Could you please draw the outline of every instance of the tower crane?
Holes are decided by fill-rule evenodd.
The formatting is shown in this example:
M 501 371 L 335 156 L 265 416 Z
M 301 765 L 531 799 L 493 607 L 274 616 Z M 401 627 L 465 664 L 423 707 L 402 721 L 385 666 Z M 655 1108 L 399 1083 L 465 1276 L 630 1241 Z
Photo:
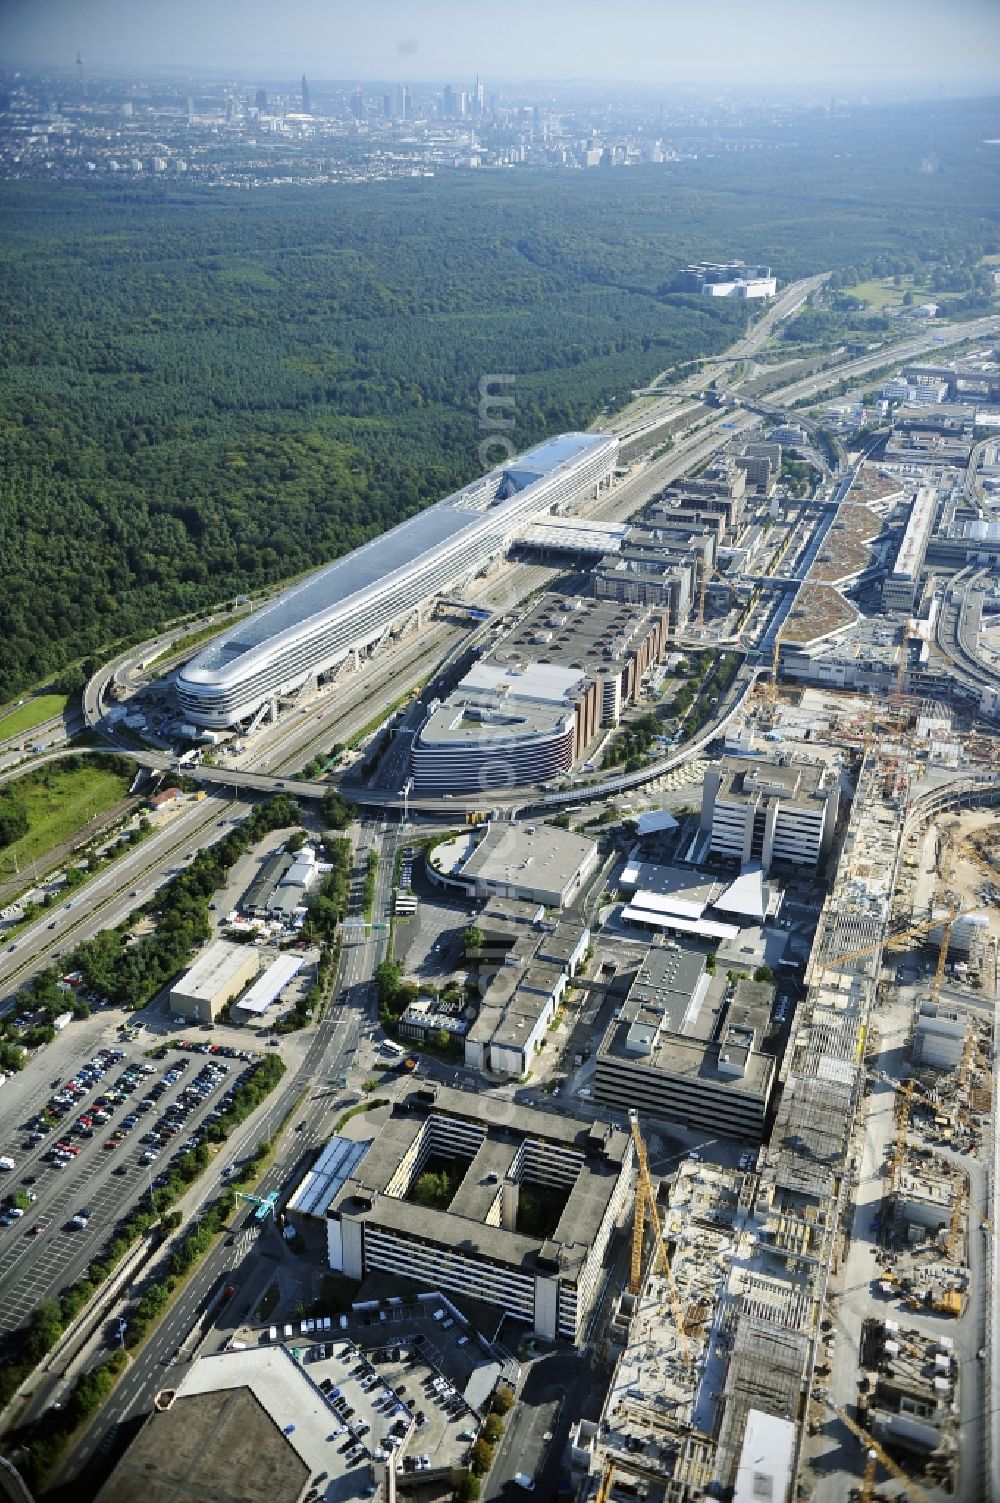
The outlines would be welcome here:
M 594 1503 L 607 1503 L 613 1481 L 615 1468 L 613 1460 L 609 1458 L 606 1462 L 600 1484 Z
M 642 1278 L 642 1258 L 646 1213 L 648 1209 L 658 1248 L 661 1267 L 667 1281 L 672 1313 L 678 1336 L 679 1344 L 685 1361 L 691 1363 L 693 1358 L 684 1330 L 684 1319 L 665 1244 L 649 1173 L 646 1149 L 639 1127 L 637 1112 L 629 1110 L 630 1129 L 637 1159 L 637 1179 L 634 1212 L 629 1289 L 632 1294 L 640 1293 Z
M 822 963 L 832 968 L 876 953 L 881 949 L 891 950 L 899 947 L 906 941 L 948 924 L 950 928 L 958 918 L 965 916 L 964 912 L 956 912 L 945 918 L 935 917 L 901 930 L 892 932 L 884 939 L 852 951 L 844 952 Z
M 696 623 L 700 628 L 704 623 L 704 613 L 707 583 L 712 578 L 721 580 L 731 588 L 728 581 L 714 567 L 708 563 L 707 559 L 703 558 L 701 563 L 700 570 L 698 607 L 696 617 Z
M 874 1481 L 874 1467 L 871 1461 L 873 1456 L 917 1503 L 930 1503 L 929 1495 L 899 1467 L 866 1429 L 854 1420 L 842 1409 L 827 1400 L 828 1406 L 852 1434 L 866 1448 L 866 1465 L 862 1496 L 866 1503 L 870 1503 Z M 869 1492 L 864 1491 L 865 1485 L 869 1488 Z

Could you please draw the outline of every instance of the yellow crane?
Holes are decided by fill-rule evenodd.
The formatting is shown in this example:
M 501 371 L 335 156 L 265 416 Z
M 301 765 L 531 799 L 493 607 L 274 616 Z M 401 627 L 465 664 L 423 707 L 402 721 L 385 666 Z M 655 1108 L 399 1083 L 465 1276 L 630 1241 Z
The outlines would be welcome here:
M 707 583 L 712 578 L 718 579 L 731 588 L 728 581 L 704 558 L 702 558 L 700 570 L 698 607 L 696 617 L 696 623 L 700 628 L 704 623 L 704 613 Z
M 949 918 L 934 917 L 900 931 L 891 932 L 886 938 L 855 950 L 841 953 L 822 964 L 835 968 L 846 963 L 875 953 L 882 949 L 892 950 L 898 948 L 908 940 L 926 933 L 949 922 Z M 950 916 L 951 925 L 964 914 L 957 912 Z
M 894 689 L 891 698 L 898 699 L 903 696 L 905 687 L 905 678 L 909 660 L 909 647 L 911 640 L 917 639 L 918 635 L 913 629 L 911 621 L 908 619 L 904 627 L 896 657 Z
M 606 1503 L 611 1489 L 615 1470 L 613 1460 L 609 1459 L 606 1463 L 599 1488 L 594 1503 Z
M 930 1503 L 929 1495 L 898 1466 L 879 1444 L 871 1434 L 839 1407 L 827 1400 L 828 1405 L 855 1438 L 859 1440 L 866 1450 L 866 1463 L 865 1478 L 867 1483 L 869 1473 L 870 1459 L 873 1454 L 876 1459 L 893 1478 L 904 1488 L 908 1495 L 919 1503 Z M 869 1503 L 871 1492 L 866 1494 L 863 1489 L 862 1496 Z M 874 1468 L 872 1468 L 870 1487 L 874 1487 Z
M 684 1318 L 665 1245 L 648 1166 L 646 1150 L 639 1127 L 637 1113 L 631 1109 L 629 1113 L 630 1128 L 637 1160 L 637 1178 L 633 1225 L 629 1292 L 636 1294 L 640 1293 L 642 1281 L 642 1259 L 646 1214 L 648 1210 L 657 1243 L 661 1268 L 667 1281 L 672 1312 L 684 1361 L 691 1363 L 693 1358 L 684 1330 Z

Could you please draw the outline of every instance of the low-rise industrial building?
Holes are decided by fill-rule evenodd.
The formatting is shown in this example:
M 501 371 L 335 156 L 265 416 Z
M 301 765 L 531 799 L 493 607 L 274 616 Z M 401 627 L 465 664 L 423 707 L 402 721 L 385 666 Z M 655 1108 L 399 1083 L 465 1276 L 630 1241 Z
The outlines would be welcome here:
M 188 1367 L 178 1389 L 162 1391 L 154 1400 L 153 1410 L 98 1494 L 99 1503 L 135 1503 L 136 1498 L 155 1498 L 160 1503 L 184 1503 L 193 1498 L 222 1503 L 299 1503 L 306 1495 L 313 1470 L 332 1448 L 320 1449 L 318 1430 L 321 1416 L 329 1434 L 329 1411 L 303 1370 L 283 1348 L 215 1355 Z M 251 1464 L 234 1467 L 234 1456 L 248 1457 Z M 310 1436 L 314 1442 L 303 1455 Z
M 201 953 L 191 967 L 174 985 L 170 994 L 170 1009 L 173 1014 L 199 1023 L 212 1023 L 225 1005 L 238 997 L 259 971 L 259 954 L 253 946 L 236 944 L 217 939 Z
M 375 1270 L 492 1305 L 526 1324 L 539 1337 L 580 1342 L 605 1272 L 605 1255 L 612 1236 L 631 1210 L 634 1150 L 628 1133 L 599 1121 L 592 1123 L 525 1108 L 492 1103 L 488 1119 L 481 1114 L 475 1096 L 446 1086 L 424 1086 L 398 1100 L 367 1154 L 327 1209 L 328 1256 L 331 1270 L 359 1280 Z M 414 1187 L 428 1164 L 446 1167 L 454 1186 L 446 1203 L 435 1209 L 414 1200 Z
M 744 863 L 759 862 L 765 876 L 776 861 L 813 870 L 831 847 L 839 806 L 838 775 L 824 764 L 793 762 L 785 764 L 756 762 L 749 765 L 742 759 L 726 758 L 711 766 L 704 775 L 700 828 L 711 833 L 711 855 Z
M 253 983 L 248 990 L 233 1007 L 233 1022 L 258 1022 L 278 999 L 285 988 L 306 963 L 303 954 L 283 953 Z
M 553 908 L 565 908 L 572 902 L 597 865 L 598 849 L 594 841 L 550 825 L 527 825 L 514 822 L 497 821 L 489 824 L 484 834 L 471 836 L 469 855 L 450 874 L 452 881 L 459 881 L 470 895 L 480 898 L 498 896 L 532 902 Z

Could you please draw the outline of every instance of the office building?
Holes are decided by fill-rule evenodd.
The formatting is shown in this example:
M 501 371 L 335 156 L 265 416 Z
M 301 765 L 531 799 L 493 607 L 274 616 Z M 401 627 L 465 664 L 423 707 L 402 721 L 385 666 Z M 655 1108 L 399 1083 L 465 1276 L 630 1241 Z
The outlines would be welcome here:
M 740 260 L 726 263 L 700 262 L 687 267 L 678 274 L 675 285 L 679 291 L 696 292 L 715 297 L 732 297 L 752 300 L 772 298 L 776 293 L 776 279 L 767 265 L 749 266 Z
M 765 877 L 776 862 L 814 871 L 831 846 L 839 808 L 839 784 L 836 770 L 821 764 L 794 762 L 783 764 L 758 762 L 750 765 L 740 759 L 725 758 L 709 767 L 704 776 L 700 826 L 711 833 L 710 855 L 744 864 L 759 861 Z
M 226 1004 L 238 997 L 259 972 L 259 956 L 255 947 L 218 940 L 205 948 L 190 968 L 172 987 L 170 997 L 170 1013 L 200 1023 L 212 1023 Z
M 918 599 L 919 581 L 927 553 L 930 534 L 938 503 L 938 493 L 932 486 L 920 486 L 916 491 L 895 561 L 883 584 L 882 599 L 882 610 L 910 615 L 914 612 Z
M 492 1103 L 488 1119 L 480 1114 L 475 1095 L 440 1085 L 417 1088 L 396 1102 L 388 1121 L 327 1210 L 328 1259 L 332 1271 L 360 1280 L 376 1269 L 422 1286 L 491 1305 L 527 1325 L 539 1338 L 580 1343 L 605 1273 L 605 1255 L 612 1236 L 631 1212 L 633 1149 L 629 1134 L 599 1121 L 591 1123 L 519 1106 L 505 1114 Z M 447 1165 L 450 1182 L 446 1200 L 435 1209 L 414 1200 L 415 1185 L 427 1166 Z
M 352 95 L 352 115 L 356 122 L 363 122 L 366 117 L 366 111 L 365 96 L 363 91 L 360 86 L 355 88 Z
M 617 453 L 617 440 L 600 435 L 568 434 L 547 441 L 357 549 L 238 623 L 184 666 L 177 675 L 177 693 L 186 721 L 217 729 L 277 711 L 279 701 L 345 661 L 376 649 L 392 630 L 418 618 L 423 607 L 437 595 L 474 576 L 501 554 L 527 519 L 583 499 L 609 482 Z
M 635 976 L 625 1002 L 609 1026 L 596 1056 L 595 1086 L 598 1103 L 623 1111 L 633 1109 L 656 1120 L 675 1121 L 690 1129 L 746 1141 L 761 1141 L 765 1115 L 775 1077 L 775 1059 L 760 1047 L 769 1024 L 773 989 L 763 984 L 739 981 L 731 1000 L 714 1010 L 707 1004 L 710 980 L 702 953 L 674 946 L 650 950 Z
M 529 662 L 516 676 L 482 662 L 476 664 L 443 703 L 434 705 L 411 743 L 411 772 L 418 793 L 480 792 L 545 782 L 569 770 L 578 754 L 581 736 L 596 729 L 596 688 L 577 671 Z
M 303 75 L 301 81 L 301 105 L 302 113 L 307 115 L 311 113 L 310 91 L 306 77 Z

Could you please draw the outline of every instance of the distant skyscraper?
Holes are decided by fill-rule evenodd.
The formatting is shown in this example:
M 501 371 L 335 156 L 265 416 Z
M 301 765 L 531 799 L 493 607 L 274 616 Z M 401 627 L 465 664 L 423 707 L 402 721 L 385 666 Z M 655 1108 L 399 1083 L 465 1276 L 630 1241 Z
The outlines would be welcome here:
M 301 105 L 303 114 L 311 114 L 311 109 L 309 87 L 304 73 L 301 80 Z
M 194 102 L 193 97 L 189 95 L 186 102 L 186 111 L 188 122 L 192 122 L 194 117 Z
M 385 119 L 391 119 L 393 111 L 392 108 L 392 96 L 386 92 L 383 96 L 382 108 L 383 106 L 383 115 Z
M 453 118 L 455 113 L 455 94 L 450 84 L 445 86 L 442 97 L 442 114 L 444 118 Z
M 362 90 L 359 86 L 355 88 L 352 97 L 352 112 L 356 121 L 363 121 L 366 115 L 365 98 Z
M 402 118 L 404 113 L 405 105 L 405 86 L 399 83 L 395 90 L 394 113 L 396 118 Z
M 462 90 L 458 97 L 458 112 L 461 118 L 467 117 L 469 113 L 469 92 Z
M 482 116 L 485 111 L 485 85 L 477 75 L 474 102 L 474 113 L 478 116 Z
M 256 91 L 256 95 L 255 99 L 256 107 L 259 111 L 264 111 L 267 107 L 267 96 L 265 88 L 259 87 Z

